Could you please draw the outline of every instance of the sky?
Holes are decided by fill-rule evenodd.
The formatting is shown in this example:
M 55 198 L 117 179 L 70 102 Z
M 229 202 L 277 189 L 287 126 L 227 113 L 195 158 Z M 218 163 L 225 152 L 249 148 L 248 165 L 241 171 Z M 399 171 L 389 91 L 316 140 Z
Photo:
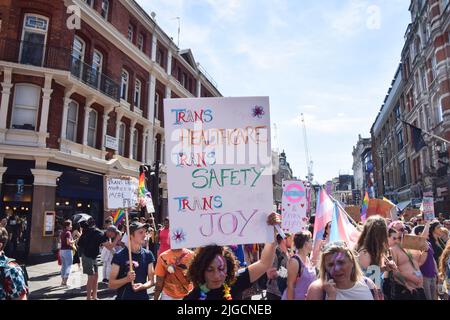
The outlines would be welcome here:
M 270 96 L 271 118 L 273 134 L 272 148 L 284 151 L 296 177 L 304 179 L 307 173 L 304 140 L 300 114 L 304 113 L 310 156 L 314 163 L 313 170 L 315 180 L 322 184 L 340 174 L 352 174 L 352 152 L 360 134 L 364 137 L 370 137 L 370 129 L 381 107 L 400 62 L 406 29 L 411 20 L 408 8 L 411 0 L 175 0 L 136 0 L 148 13 L 155 12 L 158 25 L 178 43 L 178 20 L 181 24 L 179 41 L 181 49 L 191 48 L 195 59 L 212 77 L 224 97 L 255 96 Z

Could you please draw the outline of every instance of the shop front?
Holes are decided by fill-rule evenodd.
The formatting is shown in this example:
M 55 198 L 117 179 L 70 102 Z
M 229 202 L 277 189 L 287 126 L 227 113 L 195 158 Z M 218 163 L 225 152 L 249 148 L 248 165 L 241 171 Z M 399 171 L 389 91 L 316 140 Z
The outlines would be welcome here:
M 19 260 L 24 260 L 28 255 L 30 248 L 30 233 L 32 221 L 33 189 L 34 177 L 31 170 L 34 168 L 34 161 L 17 160 L 9 159 L 4 159 L 4 166 L 7 168 L 3 175 L 1 191 L 1 208 L 2 216 L 7 217 L 7 229 L 10 239 L 6 249 L 7 255 Z
M 102 227 L 104 218 L 103 203 L 103 174 L 53 163 L 48 163 L 48 169 L 50 170 L 63 172 L 58 180 L 56 190 L 55 201 L 56 223 L 56 230 L 60 229 L 64 220 L 70 219 L 76 214 L 81 213 L 85 213 L 91 216 L 95 219 L 97 226 Z

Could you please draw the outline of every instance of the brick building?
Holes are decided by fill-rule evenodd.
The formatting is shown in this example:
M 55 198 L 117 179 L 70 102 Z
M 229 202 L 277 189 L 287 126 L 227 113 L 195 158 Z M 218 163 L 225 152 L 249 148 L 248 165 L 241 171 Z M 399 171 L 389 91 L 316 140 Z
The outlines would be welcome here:
M 105 215 L 103 203 L 103 176 L 108 175 L 126 175 L 137 176 L 139 167 L 142 163 L 151 164 L 158 159 L 164 164 L 164 137 L 163 98 L 214 97 L 221 96 L 213 81 L 201 71 L 190 50 L 180 50 L 156 23 L 134 0 L 0 0 L 0 82 L 2 86 L 0 108 L 0 180 L 1 190 L 0 207 L 1 213 L 16 214 L 26 222 L 24 250 L 26 255 L 45 255 L 52 251 L 53 238 L 43 236 L 45 211 L 55 211 L 59 222 L 78 212 L 90 213 L 101 224 Z M 167 215 L 167 188 L 164 165 L 161 169 L 161 211 L 157 213 L 159 219 Z M 70 28 L 76 17 L 78 9 L 81 15 L 80 28 Z
M 410 6 L 412 21 L 406 31 L 404 48 L 401 55 L 402 63 L 379 115 L 372 128 L 372 137 L 377 176 L 378 194 L 385 194 L 395 201 L 402 202 L 417 202 L 422 198 L 424 192 L 433 192 L 435 199 L 435 211 L 448 213 L 450 209 L 448 161 L 450 149 L 449 145 L 429 135 L 423 135 L 427 146 L 418 151 L 414 149 L 411 128 L 396 119 L 400 118 L 428 132 L 446 139 L 450 140 L 450 10 L 449 1 L 439 0 L 431 0 L 427 1 L 413 0 Z

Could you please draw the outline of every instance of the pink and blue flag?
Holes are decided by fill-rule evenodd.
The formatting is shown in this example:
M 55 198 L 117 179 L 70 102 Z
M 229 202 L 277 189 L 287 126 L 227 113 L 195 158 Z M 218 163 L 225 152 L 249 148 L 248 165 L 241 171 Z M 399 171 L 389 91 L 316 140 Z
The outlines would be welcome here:
M 360 233 L 354 225 L 350 221 L 348 217 L 346 212 L 335 202 L 334 207 L 333 214 L 330 233 L 330 243 L 335 242 L 344 241 L 348 247 L 353 249 L 357 243 Z
M 320 255 L 320 250 L 322 243 L 323 236 L 325 232 L 325 228 L 326 224 L 332 220 L 332 216 L 334 211 L 334 204 L 332 200 L 325 189 L 321 188 L 319 193 L 318 193 L 316 210 L 314 228 L 314 236 L 313 234 L 314 241 L 314 245 L 312 254 L 311 259 L 314 265 L 317 263 Z

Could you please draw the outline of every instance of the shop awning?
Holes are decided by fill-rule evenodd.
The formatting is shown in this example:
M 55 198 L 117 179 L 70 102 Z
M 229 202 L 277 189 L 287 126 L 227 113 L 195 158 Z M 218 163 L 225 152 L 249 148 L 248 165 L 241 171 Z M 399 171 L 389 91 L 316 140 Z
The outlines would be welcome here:
M 409 201 L 404 201 L 399 203 L 396 205 L 399 210 L 402 211 L 411 204 L 411 200 L 407 200 Z

